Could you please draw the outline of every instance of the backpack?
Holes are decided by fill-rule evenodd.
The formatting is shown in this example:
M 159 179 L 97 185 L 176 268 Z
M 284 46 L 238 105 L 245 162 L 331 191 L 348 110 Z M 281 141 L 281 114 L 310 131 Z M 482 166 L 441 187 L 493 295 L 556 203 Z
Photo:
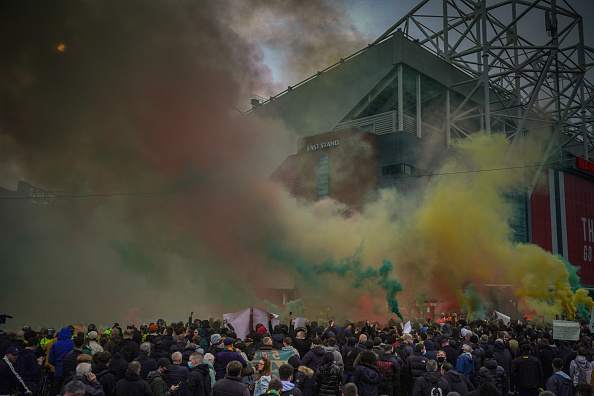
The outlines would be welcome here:
M 584 382 L 589 384 L 590 383 L 592 370 L 589 363 L 588 364 L 587 366 L 583 366 L 576 362 L 578 367 L 578 371 L 577 382 Z

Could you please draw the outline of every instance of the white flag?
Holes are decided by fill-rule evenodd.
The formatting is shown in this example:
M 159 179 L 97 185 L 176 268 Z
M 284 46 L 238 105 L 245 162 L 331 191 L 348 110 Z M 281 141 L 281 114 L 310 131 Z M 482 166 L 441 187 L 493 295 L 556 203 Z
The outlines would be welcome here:
M 511 317 L 497 311 L 495 311 L 496 314 L 499 319 L 502 319 L 505 325 L 508 325 L 510 321 Z

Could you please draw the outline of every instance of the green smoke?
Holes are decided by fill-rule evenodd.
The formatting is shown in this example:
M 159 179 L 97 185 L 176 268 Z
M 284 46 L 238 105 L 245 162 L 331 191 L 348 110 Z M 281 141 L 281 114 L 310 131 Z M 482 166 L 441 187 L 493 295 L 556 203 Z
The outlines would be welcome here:
M 471 282 L 467 287 L 465 294 L 466 300 L 466 304 L 468 308 L 468 319 L 472 320 L 485 317 L 484 306 L 484 302 L 482 296 Z
M 272 257 L 281 262 L 288 263 L 293 266 L 302 277 L 313 287 L 318 288 L 322 286 L 319 280 L 319 275 L 330 274 L 335 275 L 348 281 L 351 286 L 355 288 L 362 288 L 366 285 L 374 282 L 378 284 L 386 294 L 386 299 L 390 311 L 396 314 L 402 321 L 403 317 L 399 310 L 398 301 L 396 297 L 397 293 L 403 290 L 401 282 L 394 278 L 390 277 L 393 270 L 393 263 L 389 260 L 385 260 L 379 270 L 370 266 L 364 267 L 361 257 L 363 250 L 362 246 L 356 249 L 355 253 L 351 256 L 337 260 L 331 257 L 320 264 L 311 265 L 298 251 L 288 251 L 275 244 L 274 244 L 270 252 Z
M 577 274 L 580 268 L 569 263 L 563 256 L 557 255 L 558 258 L 564 263 L 566 268 L 568 272 L 568 282 L 573 292 L 574 291 L 582 287 L 580 282 L 580 278 Z M 587 308 L 584 303 L 580 303 L 576 305 L 577 310 L 582 316 L 586 321 L 590 321 L 590 316 Z

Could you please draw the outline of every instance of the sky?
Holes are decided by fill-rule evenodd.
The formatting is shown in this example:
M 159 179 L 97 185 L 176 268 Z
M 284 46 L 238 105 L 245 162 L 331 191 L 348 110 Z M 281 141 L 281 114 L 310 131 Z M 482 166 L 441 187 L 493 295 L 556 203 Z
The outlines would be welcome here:
M 239 310 L 252 303 L 279 312 L 295 307 L 314 317 L 386 319 L 426 296 L 439 300 L 445 308 L 481 313 L 485 296 L 474 292 L 486 280 L 514 284 L 526 308 L 549 318 L 563 307 L 574 314 L 577 304 L 592 302 L 569 288 L 570 265 L 534 246 L 514 246 L 507 221 L 512 211 L 500 194 L 501 188 L 520 188 L 523 179 L 518 173 L 481 174 L 433 182 L 422 196 L 407 196 L 401 191 L 385 191 L 376 202 L 348 218 L 341 202 L 296 203 L 282 187 L 268 179 L 271 172 L 296 149 L 296 133 L 280 121 L 239 117 L 236 109 L 245 110 L 252 94 L 268 97 L 369 44 L 415 3 L 300 0 L 296 2 L 257 0 L 248 2 L 218 1 L 107 0 L 100 2 L 62 0 L 37 2 L 4 1 L 0 5 L 0 40 L 4 49 L 0 69 L 0 186 L 15 191 L 19 179 L 61 195 L 49 205 L 24 206 L 21 200 L 0 201 L 0 264 L 2 268 L 0 310 L 15 317 L 12 324 L 51 325 L 153 321 L 160 317 L 170 320 L 185 320 L 190 312 L 201 318 Z M 453 160 L 443 164 L 444 171 L 460 172 L 485 167 L 497 167 L 508 146 L 504 138 L 479 136 L 454 148 Z M 259 299 L 256 291 L 271 279 L 288 279 L 300 290 L 304 300 L 285 308 Z M 468 212 L 462 222 L 445 202 Z M 517 157 L 518 165 L 534 161 L 535 153 Z

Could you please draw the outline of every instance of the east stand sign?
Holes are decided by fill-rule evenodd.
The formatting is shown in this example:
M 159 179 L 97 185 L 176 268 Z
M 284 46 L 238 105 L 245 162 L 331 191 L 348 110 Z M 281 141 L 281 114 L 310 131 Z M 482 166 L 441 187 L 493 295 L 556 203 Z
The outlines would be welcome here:
M 580 325 L 576 322 L 569 321 L 553 320 L 553 339 L 560 340 L 577 341 L 580 336 Z

